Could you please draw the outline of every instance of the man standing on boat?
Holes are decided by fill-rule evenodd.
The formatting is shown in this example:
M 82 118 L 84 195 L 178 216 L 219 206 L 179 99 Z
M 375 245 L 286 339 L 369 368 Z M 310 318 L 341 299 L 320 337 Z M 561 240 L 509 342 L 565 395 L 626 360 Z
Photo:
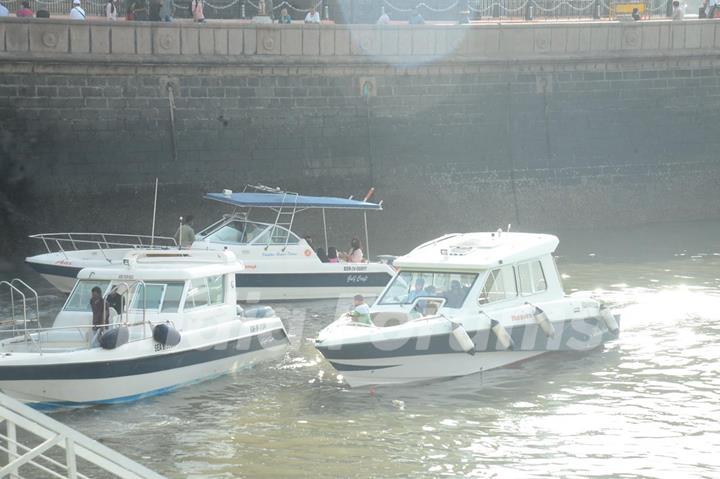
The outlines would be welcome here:
M 183 218 L 181 216 L 181 223 L 174 237 L 176 242 L 181 249 L 190 249 L 192 245 L 195 240 L 195 233 L 192 227 L 193 221 L 193 215 L 188 215 Z
M 100 287 L 96 286 L 91 289 L 91 295 L 90 304 L 93 316 L 92 319 L 92 334 L 91 347 L 96 346 L 107 322 L 107 313 L 105 304 Z

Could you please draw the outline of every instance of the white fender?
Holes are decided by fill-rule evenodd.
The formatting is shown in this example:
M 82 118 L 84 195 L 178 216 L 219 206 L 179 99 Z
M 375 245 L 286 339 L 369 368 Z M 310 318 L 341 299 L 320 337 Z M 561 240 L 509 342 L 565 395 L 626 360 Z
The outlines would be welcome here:
M 475 345 L 474 343 L 467 333 L 464 327 L 456 323 L 452 323 L 452 335 L 455 339 L 463 351 L 466 353 L 473 355 L 475 354 Z
M 605 323 L 609 331 L 613 333 L 617 333 L 619 329 L 619 325 L 618 325 L 617 321 L 612 313 L 613 312 L 602 303 L 599 310 L 600 316 Z
M 499 344 L 506 350 L 514 350 L 514 342 L 512 338 L 504 327 L 496 320 L 492 319 L 491 322 L 491 329 L 495 335 Z
M 554 338 L 555 334 L 555 331 L 553 326 L 550 322 L 546 314 L 538 307 L 534 305 L 534 310 L 533 315 L 535 320 L 539 325 L 546 335 L 551 338 Z

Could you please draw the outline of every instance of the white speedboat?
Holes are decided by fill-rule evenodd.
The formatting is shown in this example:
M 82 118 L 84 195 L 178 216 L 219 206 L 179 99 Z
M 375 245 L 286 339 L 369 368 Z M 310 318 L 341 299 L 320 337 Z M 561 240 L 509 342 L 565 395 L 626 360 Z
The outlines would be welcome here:
M 588 351 L 619 335 L 619 319 L 597 300 L 566 297 L 552 254 L 559 240 L 551 235 L 520 233 L 498 233 L 476 233 L 447 235 L 424 244 L 393 262 L 399 271 L 372 307 L 367 321 L 359 321 L 347 313 L 319 332 L 316 347 L 351 386 L 414 382 L 465 375 L 500 367 L 552 351 Z
M 322 210 L 325 252 L 329 250 L 325 217 L 326 210 L 358 210 L 364 212 L 365 256 L 369 258 L 366 211 L 382 211 L 382 204 L 361 200 L 327 197 L 304 196 L 263 187 L 253 187 L 254 191 L 211 193 L 206 194 L 205 198 L 235 207 L 234 211 L 198 233 L 191 250 L 230 250 L 245 263 L 245 270 L 237 275 L 236 281 L 238 301 L 317 299 L 347 297 L 359 292 L 369 296 L 377 296 L 392 277 L 395 270 L 385 262 L 370 262 L 356 263 L 323 261 L 316 250 L 304 239 L 292 232 L 295 215 L 299 212 L 311 209 Z M 68 292 L 77 273 L 83 267 L 118 263 L 138 240 L 133 240 L 124 246 L 118 241 L 104 242 L 96 238 L 109 236 L 99 234 L 60 233 L 30 236 L 44 241 L 47 253 L 26 258 L 26 262 L 63 292 Z M 249 218 L 250 209 L 263 209 L 272 211 L 276 218 L 273 223 L 254 221 Z M 164 243 L 155 246 L 174 248 L 172 239 L 164 238 Z M 141 242 L 148 244 L 151 237 L 140 237 Z
M 288 341 L 282 322 L 268 306 L 244 310 L 236 305 L 235 276 L 243 267 L 230 251 L 157 251 L 133 251 L 123 259 L 122 264 L 80 270 L 75 286 L 51 327 L 32 329 L 16 327 L 12 336 L 0 342 L 0 390 L 25 402 L 54 406 L 124 402 L 166 392 L 181 386 L 205 380 L 284 354 Z M 107 326 L 93 331 L 93 313 L 90 302 L 93 288 L 98 288 L 108 307 L 96 307 L 96 316 L 102 309 Z

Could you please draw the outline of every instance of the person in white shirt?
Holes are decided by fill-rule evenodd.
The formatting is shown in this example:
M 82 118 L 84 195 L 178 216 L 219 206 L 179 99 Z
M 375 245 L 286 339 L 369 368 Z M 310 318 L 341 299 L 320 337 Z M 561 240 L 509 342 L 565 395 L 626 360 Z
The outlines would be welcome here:
M 9 15 L 9 10 L 4 5 L 0 3 L 0 17 L 8 17 Z
M 107 4 L 106 5 L 106 16 L 108 20 L 115 21 L 117 20 L 117 9 L 116 0 L 108 0 Z
M 312 7 L 310 11 L 306 16 L 304 22 L 307 24 L 320 24 L 320 16 L 315 7 Z
M 390 18 L 389 16 L 386 12 L 384 8 L 383 7 L 381 15 L 377 21 L 378 26 L 379 25 L 386 25 L 390 23 Z
M 86 14 L 84 10 L 81 6 L 81 0 L 73 0 L 73 7 L 70 12 L 70 18 L 76 20 L 86 20 Z

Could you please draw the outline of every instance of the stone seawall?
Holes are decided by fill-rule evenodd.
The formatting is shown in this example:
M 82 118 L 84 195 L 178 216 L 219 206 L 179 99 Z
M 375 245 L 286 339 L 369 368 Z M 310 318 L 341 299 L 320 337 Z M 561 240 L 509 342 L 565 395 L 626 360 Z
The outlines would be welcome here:
M 314 193 L 361 195 L 374 185 L 387 210 L 375 219 L 377 239 L 389 243 L 402 236 L 411 244 L 448 230 L 488 229 L 511 223 L 525 229 L 552 231 L 558 227 L 720 217 L 720 164 L 716 131 L 720 120 L 720 21 L 454 26 L 281 26 L 112 23 L 81 23 L 11 19 L 0 22 L 0 42 L 1 210 L 6 228 L 15 231 L 65 230 L 148 231 L 153 179 L 161 180 L 161 228 L 168 231 L 180 211 L 202 209 L 200 193 L 259 182 Z

